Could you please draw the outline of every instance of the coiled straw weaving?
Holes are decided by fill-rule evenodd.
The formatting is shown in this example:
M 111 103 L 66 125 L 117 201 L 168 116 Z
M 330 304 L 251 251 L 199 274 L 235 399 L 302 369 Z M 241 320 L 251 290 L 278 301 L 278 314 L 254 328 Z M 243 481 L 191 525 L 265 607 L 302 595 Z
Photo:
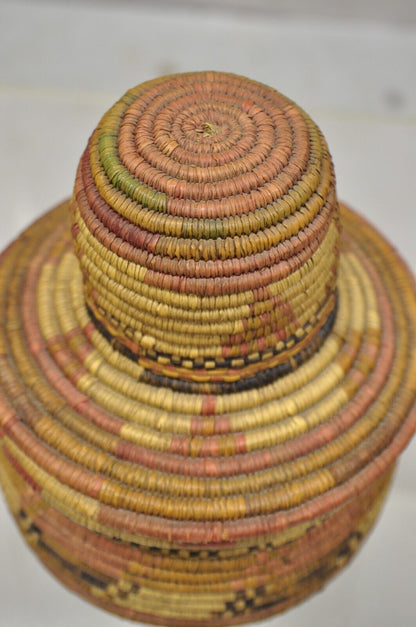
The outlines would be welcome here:
M 324 137 L 310 118 L 290 100 L 265 85 L 231 74 L 205 72 L 163 77 L 131 89 L 105 114 L 89 141 L 79 165 L 72 199 L 53 209 L 23 233 L 0 257 L 0 479 L 9 505 L 26 540 L 51 571 L 70 588 L 109 611 L 143 622 L 181 626 L 227 625 L 253 621 L 288 608 L 321 587 L 354 554 L 378 514 L 397 457 L 415 430 L 416 332 L 415 282 L 401 259 L 381 235 L 362 218 L 337 202 L 333 167 Z

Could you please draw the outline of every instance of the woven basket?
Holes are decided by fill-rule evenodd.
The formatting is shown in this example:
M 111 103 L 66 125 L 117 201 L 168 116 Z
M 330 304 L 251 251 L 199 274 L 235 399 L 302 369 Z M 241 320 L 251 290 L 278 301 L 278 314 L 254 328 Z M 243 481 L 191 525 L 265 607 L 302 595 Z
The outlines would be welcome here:
M 372 226 L 337 201 L 334 172 L 326 142 L 316 125 L 297 105 L 269 87 L 236 75 L 205 72 L 163 77 L 131 89 L 105 114 L 89 141 L 78 168 L 73 197 L 34 223 L 0 256 L 0 480 L 10 508 L 26 540 L 49 569 L 71 589 L 111 612 L 143 622 L 191 627 L 246 623 L 287 609 L 323 586 L 353 556 L 380 511 L 396 459 L 416 429 L 416 296 L 414 280 L 398 254 Z

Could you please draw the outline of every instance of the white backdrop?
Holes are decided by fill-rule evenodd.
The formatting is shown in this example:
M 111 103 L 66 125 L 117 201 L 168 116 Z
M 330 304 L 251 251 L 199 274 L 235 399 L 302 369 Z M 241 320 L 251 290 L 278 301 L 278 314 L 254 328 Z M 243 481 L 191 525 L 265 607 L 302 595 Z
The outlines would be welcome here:
M 0 172 L 2 205 L 0 211 L 0 249 L 35 218 L 71 192 L 76 165 L 88 137 L 104 111 L 130 87 L 146 79 L 170 72 L 209 69 L 232 71 L 268 83 L 295 100 L 312 115 L 326 135 L 336 166 L 339 196 L 363 213 L 390 238 L 416 272 L 415 226 L 416 106 L 416 26 L 383 24 L 373 20 L 358 21 L 291 18 L 262 14 L 196 10 L 175 7 L 174 1 L 161 8 L 146 8 L 133 2 L 94 4 L 0 1 Z M 405 451 L 382 517 L 356 560 L 321 594 L 284 615 L 264 622 L 270 627 L 413 627 L 416 623 L 415 579 L 416 569 L 416 441 Z M 20 537 L 0 495 L 0 627 L 53 627 L 120 626 L 126 623 L 83 602 L 61 587 L 40 565 Z

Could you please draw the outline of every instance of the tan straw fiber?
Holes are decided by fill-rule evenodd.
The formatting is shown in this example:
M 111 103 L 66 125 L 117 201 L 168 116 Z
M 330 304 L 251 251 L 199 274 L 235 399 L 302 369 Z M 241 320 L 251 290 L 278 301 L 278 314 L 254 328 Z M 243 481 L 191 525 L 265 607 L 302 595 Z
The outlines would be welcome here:
M 398 254 L 370 224 L 337 201 L 333 166 L 323 134 L 303 110 L 272 88 L 242 77 L 224 73 L 202 72 L 162 77 L 130 89 L 101 119 L 80 160 L 72 199 L 53 209 L 25 231 L 0 257 L 0 481 L 10 508 L 26 540 L 49 569 L 68 587 L 109 611 L 137 621 L 182 627 L 227 625 L 250 622 L 287 609 L 323 586 L 355 553 L 379 512 L 397 458 L 416 427 L 416 299 L 414 279 Z

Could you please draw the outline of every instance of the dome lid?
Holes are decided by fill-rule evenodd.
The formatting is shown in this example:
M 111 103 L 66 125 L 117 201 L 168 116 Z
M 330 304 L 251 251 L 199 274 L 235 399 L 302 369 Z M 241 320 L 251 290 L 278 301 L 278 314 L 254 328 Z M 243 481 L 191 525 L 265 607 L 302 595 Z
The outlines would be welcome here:
M 165 77 L 131 89 L 104 116 L 88 143 L 78 170 L 72 207 L 74 241 L 84 278 L 85 298 L 92 316 L 105 334 L 119 342 L 119 349 L 143 365 L 143 381 L 189 392 L 226 393 L 264 385 L 295 369 L 319 348 L 334 323 L 337 298 L 336 286 L 339 249 L 339 216 L 333 168 L 324 137 L 306 113 L 278 92 L 260 83 L 229 74 L 205 72 Z

